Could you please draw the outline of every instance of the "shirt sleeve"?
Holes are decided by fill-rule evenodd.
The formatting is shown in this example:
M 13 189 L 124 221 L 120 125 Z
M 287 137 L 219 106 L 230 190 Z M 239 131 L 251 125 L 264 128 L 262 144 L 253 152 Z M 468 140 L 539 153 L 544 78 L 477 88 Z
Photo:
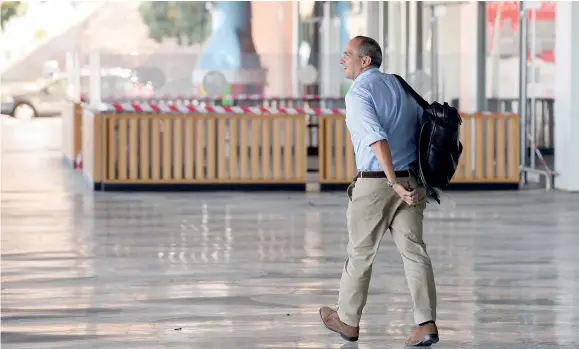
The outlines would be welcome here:
M 346 107 L 346 118 L 350 120 L 348 124 L 351 132 L 358 133 L 364 145 L 369 146 L 378 141 L 388 139 L 386 132 L 380 123 L 374 107 L 371 95 L 367 90 L 358 88 L 350 91 L 345 97 Z

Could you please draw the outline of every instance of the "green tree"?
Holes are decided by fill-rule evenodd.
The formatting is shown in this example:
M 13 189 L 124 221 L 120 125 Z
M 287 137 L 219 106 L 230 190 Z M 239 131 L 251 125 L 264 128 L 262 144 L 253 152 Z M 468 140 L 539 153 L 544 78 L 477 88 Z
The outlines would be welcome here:
M 148 26 L 149 32 L 149 37 L 158 42 L 162 41 L 166 38 L 175 38 L 179 45 L 188 45 L 199 44 L 203 42 L 207 39 L 211 32 L 211 14 L 207 6 L 209 2 L 203 1 L 145 1 L 140 6 L 140 13 L 144 23 Z
M 0 28 L 3 30 L 6 24 L 12 17 L 17 16 L 23 14 L 26 10 L 26 3 L 22 1 L 1 1 L 1 7 L 0 5 L 1 10 L 0 15 Z

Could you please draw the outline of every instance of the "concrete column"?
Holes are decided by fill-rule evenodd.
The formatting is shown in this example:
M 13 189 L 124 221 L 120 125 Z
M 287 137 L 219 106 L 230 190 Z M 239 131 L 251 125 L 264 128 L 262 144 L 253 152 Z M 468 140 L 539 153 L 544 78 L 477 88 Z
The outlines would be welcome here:
M 81 102 L 81 94 L 85 91 L 81 91 L 81 75 L 82 67 L 81 56 L 78 52 L 74 52 L 73 57 L 73 65 L 72 82 L 74 89 L 72 92 L 73 94 L 74 101 Z M 85 98 L 88 96 L 84 96 Z
M 320 89 L 321 95 L 327 97 L 331 96 L 332 82 L 332 76 L 331 78 L 332 71 L 331 67 L 332 63 L 331 48 L 332 44 L 331 42 L 333 38 L 331 24 L 331 3 L 327 1 L 323 3 L 323 15 L 319 33 L 320 51 L 320 55 L 319 59 L 321 64 L 320 69 L 320 74 L 321 80 Z
M 387 41 L 386 43 L 387 27 L 386 23 L 387 17 L 387 11 L 388 3 L 383 1 L 377 2 L 378 10 L 378 35 L 376 39 L 378 43 L 381 47 L 383 52 L 383 63 L 380 69 L 383 73 L 387 71 L 387 57 L 386 53 Z
M 579 17 L 579 2 L 556 2 L 556 11 L 557 15 L 555 37 L 556 67 L 555 78 L 555 171 L 559 174 L 555 179 L 555 187 L 562 190 L 571 191 L 579 191 L 579 105 L 576 101 L 579 94 L 579 21 L 575 20 Z
M 292 5 L 292 57 L 292 96 L 300 96 L 299 86 L 300 88 L 299 79 L 299 54 L 298 56 L 299 48 L 299 27 L 300 23 L 299 16 L 299 2 L 293 0 Z
M 411 1 L 406 3 L 407 11 L 407 18 L 406 29 L 408 30 L 407 35 L 407 42 L 408 54 L 407 58 L 408 62 L 407 68 L 409 73 L 414 73 L 417 69 L 417 63 L 418 59 L 417 55 L 418 47 L 418 30 L 422 29 L 418 25 L 418 1 Z
M 363 9 L 363 13 L 365 18 L 366 24 L 366 31 L 365 35 L 370 37 L 376 40 L 380 43 L 380 18 L 379 14 L 380 2 L 365 2 Z
M 424 68 L 423 62 L 424 56 L 424 4 L 421 0 L 416 3 L 416 21 L 414 25 L 416 26 L 416 38 L 415 42 L 416 48 L 416 70 L 421 72 Z
M 460 61 L 460 71 L 459 90 L 450 92 L 459 92 L 460 100 L 460 110 L 463 112 L 478 112 L 483 106 L 478 104 L 484 104 L 485 81 L 479 81 L 485 79 L 484 71 L 486 67 L 485 46 L 485 37 L 484 33 L 486 30 L 484 12 L 484 2 L 469 2 L 460 5 L 460 18 L 459 27 L 462 31 L 460 37 L 460 56 L 456 58 Z M 448 70 L 452 69 L 452 66 L 445 65 Z M 466 30 L 466 28 L 472 28 L 472 30 Z M 447 17 L 450 21 L 452 16 Z M 444 96 L 450 99 L 451 96 Z
M 94 52 L 90 54 L 89 59 L 90 74 L 89 83 L 89 103 L 91 108 L 97 110 L 101 108 L 102 95 L 101 86 L 101 58 L 99 53 Z
M 408 69 L 409 55 L 408 34 L 408 2 L 400 2 L 399 19 L 400 20 L 399 31 L 400 38 L 399 55 L 401 56 L 399 59 L 398 74 L 406 78 L 409 72 Z
M 68 100 L 76 103 L 80 102 L 80 67 L 79 60 L 77 52 L 66 52 L 66 68 L 68 84 L 67 95 Z
M 386 69 L 390 73 L 396 73 L 402 76 L 406 73 L 403 71 L 404 55 L 403 37 L 405 34 L 403 30 L 401 17 L 403 13 L 402 8 L 403 2 L 389 2 L 388 7 L 388 16 L 387 23 L 388 27 L 387 42 L 387 47 L 386 54 L 388 63 Z
M 383 72 L 387 72 L 389 68 L 388 55 L 388 31 L 389 25 L 388 10 L 392 3 L 382 1 L 376 2 L 370 2 L 365 2 L 364 13 L 366 24 L 366 35 L 376 40 L 382 49 L 383 53 L 383 63 L 380 69 Z
M 320 57 L 322 62 L 321 71 L 322 82 L 321 87 L 321 95 L 327 97 L 340 96 L 340 82 L 342 78 L 339 62 L 340 52 L 344 48 L 340 48 L 340 19 L 332 15 L 330 2 L 324 2 L 324 11 L 320 33 L 321 51 Z

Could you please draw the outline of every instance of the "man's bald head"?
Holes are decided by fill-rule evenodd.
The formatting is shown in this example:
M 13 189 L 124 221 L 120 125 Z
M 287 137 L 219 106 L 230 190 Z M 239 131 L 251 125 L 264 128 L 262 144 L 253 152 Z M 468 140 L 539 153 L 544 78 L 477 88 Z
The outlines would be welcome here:
M 344 74 L 346 78 L 353 80 L 363 72 L 372 68 L 379 68 L 382 63 L 382 51 L 378 43 L 374 39 L 364 36 L 356 36 L 349 41 L 340 60 L 344 70 Z

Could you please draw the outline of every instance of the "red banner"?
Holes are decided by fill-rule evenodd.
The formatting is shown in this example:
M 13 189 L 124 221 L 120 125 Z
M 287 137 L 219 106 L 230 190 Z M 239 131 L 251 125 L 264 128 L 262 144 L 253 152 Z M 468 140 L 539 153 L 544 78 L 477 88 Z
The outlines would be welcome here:
M 516 1 L 492 1 L 486 2 L 487 28 L 490 39 L 490 47 L 491 53 L 494 49 L 494 38 L 496 33 L 496 29 L 500 28 L 502 36 L 518 35 L 519 31 L 520 2 Z M 552 41 L 554 45 L 546 45 L 554 48 L 555 14 L 555 1 L 541 1 L 540 6 L 536 11 L 536 18 L 537 24 L 542 23 L 536 26 L 537 30 L 537 36 L 546 41 Z M 538 58 L 553 63 L 555 59 L 553 49 L 545 49 L 538 53 Z M 528 11 L 529 21 L 533 20 L 531 11 Z

